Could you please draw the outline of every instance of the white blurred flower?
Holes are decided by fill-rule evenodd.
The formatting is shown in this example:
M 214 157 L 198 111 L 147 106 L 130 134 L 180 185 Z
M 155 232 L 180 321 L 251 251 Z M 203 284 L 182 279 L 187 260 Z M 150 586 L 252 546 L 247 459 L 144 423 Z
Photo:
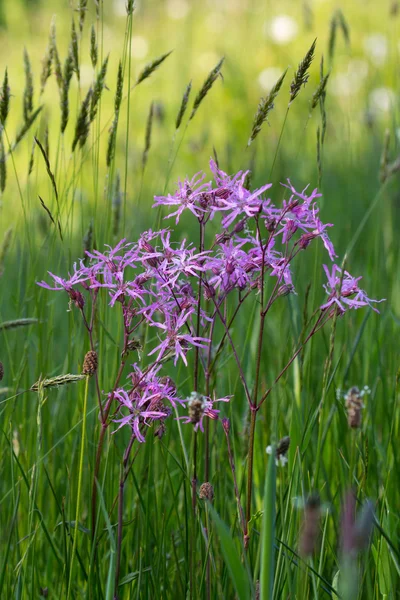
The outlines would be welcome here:
M 285 45 L 292 41 L 297 35 L 299 27 L 296 21 L 291 17 L 287 15 L 278 15 L 264 25 L 264 31 L 265 35 L 271 38 L 276 44 Z
M 218 62 L 220 58 L 216 53 L 212 52 L 204 52 L 196 59 L 196 64 L 200 70 L 207 73 L 211 71 L 215 67 Z
M 393 90 L 389 88 L 384 87 L 380 87 L 373 90 L 369 95 L 369 102 L 371 111 L 376 114 L 389 112 L 393 107 L 395 100 L 396 96 Z
M 139 59 L 145 58 L 148 53 L 149 47 L 148 41 L 142 36 L 138 35 L 132 37 L 131 48 L 131 53 L 132 57 Z
M 222 32 L 225 27 L 225 19 L 222 13 L 212 12 L 207 16 L 206 21 L 206 26 L 208 30 L 212 33 L 218 33 Z
M 385 63 L 388 53 L 388 43 L 387 38 L 384 34 L 376 33 L 370 35 L 364 39 L 364 49 L 366 54 L 370 59 L 376 66 L 381 66 Z
M 182 19 L 186 17 L 190 9 L 189 3 L 185 0 L 167 0 L 166 10 L 169 17 L 174 20 L 178 20 Z
M 274 85 L 282 74 L 282 70 L 276 67 L 270 67 L 265 69 L 260 73 L 258 77 L 258 81 L 261 87 L 268 93 Z
M 277 456 L 277 451 L 275 446 L 275 450 L 270 444 L 266 449 L 266 453 L 270 455 L 272 455 L 274 451 L 275 455 L 275 460 L 276 466 L 280 466 L 283 467 L 288 463 L 288 459 L 286 455 L 286 453 L 279 453 Z
M 340 73 L 333 77 L 330 87 L 330 92 L 338 96 L 346 96 L 348 97 L 358 92 L 364 79 L 368 76 L 368 62 L 358 59 L 350 60 L 347 66 L 347 70 Z

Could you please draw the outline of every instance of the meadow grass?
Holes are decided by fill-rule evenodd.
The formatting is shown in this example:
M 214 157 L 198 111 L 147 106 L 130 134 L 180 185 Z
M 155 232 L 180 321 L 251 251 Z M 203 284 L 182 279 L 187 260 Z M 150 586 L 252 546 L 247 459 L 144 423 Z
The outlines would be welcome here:
M 187 3 L 150 2 L 118 17 L 109 3 L 88 1 L 81 14 L 61 2 L 4 4 L 7 27 L 1 33 L 2 69 L 8 76 L 1 95 L 0 202 L 0 359 L 5 373 L 0 383 L 1 440 L 0 477 L 0 598 L 114 598 L 117 573 L 119 598 L 299 598 L 397 598 L 400 590 L 399 493 L 399 286 L 397 116 L 398 19 L 390 1 L 383 6 L 329 2 L 300 6 L 285 1 L 279 8 L 259 2 L 221 3 L 214 7 Z M 218 421 L 210 421 L 209 441 L 179 421 L 169 418 L 165 435 L 133 448 L 132 465 L 123 463 L 130 432 L 106 430 L 96 491 L 96 512 L 91 508 L 100 425 L 98 399 L 112 390 L 120 363 L 123 329 L 104 296 L 99 299 L 94 331 L 98 380 L 80 374 L 90 342 L 75 306 L 68 310 L 68 295 L 54 294 L 35 285 L 50 271 L 64 277 L 85 251 L 116 244 L 123 236 L 134 241 L 144 229 L 159 227 L 166 211 L 152 208 L 153 196 L 175 191 L 175 181 L 207 167 L 214 152 L 222 169 L 229 173 L 251 168 L 251 188 L 272 181 L 276 202 L 286 197 L 278 184 L 289 176 L 297 188 L 321 186 L 323 220 L 336 224 L 330 234 L 349 271 L 363 276 L 363 285 L 374 298 L 386 298 L 378 316 L 368 308 L 331 321 L 299 354 L 268 396 L 255 420 L 252 496 L 247 516 L 249 539 L 244 541 L 240 503 L 245 506 L 251 417 L 231 347 L 225 343 L 209 387 L 234 398 L 220 410 L 231 421 L 228 434 Z M 259 346 L 260 313 L 254 299 L 244 306 L 229 331 L 249 385 L 266 391 L 293 354 L 313 308 L 323 302 L 322 248 L 311 245 L 295 269 L 296 294 L 281 298 L 265 319 L 264 344 Z M 369 547 L 355 557 L 344 554 L 340 547 L 343 500 L 350 487 L 356 490 L 358 515 L 366 498 L 374 503 L 375 525 Z M 263 24 L 282 12 L 296 19 L 301 31 L 291 43 L 282 47 L 263 34 Z M 372 393 L 363 397 L 361 427 L 349 427 L 347 389 L 368 385 Z M 184 398 L 193 393 L 194 352 L 188 354 L 189 368 L 171 366 L 170 373 Z M 376 32 L 386 32 L 387 58 L 382 64 L 365 56 L 365 37 Z M 213 484 L 213 502 L 198 497 L 193 511 L 193 452 L 197 455 L 197 480 Z M 286 467 L 276 467 L 265 451 L 287 435 L 290 439 Z M 318 539 L 310 557 L 305 557 L 300 544 L 307 523 Z M 184 215 L 178 235 L 199 243 L 196 223 Z M 256 77 L 269 66 L 278 71 L 268 90 L 261 91 Z M 375 91 L 387 87 L 394 91 L 388 105 L 380 106 Z M 125 479 L 122 521 L 117 512 L 121 475 Z M 127 376 L 129 364 L 141 359 L 140 352 L 131 353 L 121 377 Z M 171 19 L 174 7 L 190 9 L 181 20 Z M 315 59 L 303 63 L 316 36 Z M 311 492 L 319 493 L 320 504 L 307 504 Z M 287 68 L 287 74 L 273 95 L 270 90 Z M 46 79 L 46 59 L 52 57 L 52 74 Z M 226 305 L 230 316 L 235 304 Z

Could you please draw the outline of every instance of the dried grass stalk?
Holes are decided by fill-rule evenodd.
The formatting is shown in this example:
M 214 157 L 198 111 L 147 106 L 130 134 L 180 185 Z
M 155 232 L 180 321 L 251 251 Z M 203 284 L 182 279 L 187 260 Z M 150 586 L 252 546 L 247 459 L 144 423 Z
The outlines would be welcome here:
M 176 130 L 178 130 L 180 126 L 186 111 L 192 86 L 192 81 L 190 81 L 186 88 L 186 89 L 182 98 L 182 99 L 179 111 L 176 119 L 175 126 Z
M 68 384 L 77 382 L 85 379 L 86 375 L 82 374 L 78 375 L 72 374 L 64 374 L 52 378 L 40 379 L 31 386 L 30 391 L 39 391 L 39 389 L 57 387 Z
M 223 77 L 220 72 L 224 61 L 224 57 L 223 57 L 212 70 L 204 82 L 202 87 L 195 98 L 191 114 L 189 118 L 189 121 L 193 119 L 200 105 L 212 87 L 214 83 L 219 76 Z
M 4 237 L 2 243 L 0 247 L 0 275 L 2 275 L 4 271 L 4 263 L 10 247 L 11 246 L 12 234 L 13 231 L 11 227 L 5 232 Z
M 248 147 L 253 142 L 261 130 L 262 124 L 268 120 L 268 115 L 274 107 L 274 103 L 277 96 L 281 88 L 287 72 L 287 68 L 284 72 L 274 85 L 266 98 L 261 98 L 259 104 L 256 114 L 253 121 L 252 130 L 250 137 L 248 141 Z
M 12 329 L 22 327 L 29 326 L 35 324 L 39 322 L 37 318 L 21 318 L 23 319 L 12 320 L 6 321 L 0 324 L 0 331 Z
M 25 122 L 29 121 L 29 119 L 33 110 L 33 96 L 34 92 L 33 83 L 33 76 L 29 56 L 25 47 L 24 49 L 23 55 L 24 61 L 25 87 L 23 97 L 23 113 Z
M 89 133 L 90 125 L 90 119 L 89 108 L 93 92 L 91 87 L 81 105 L 80 112 L 76 124 L 74 137 L 72 145 L 72 151 L 73 153 L 79 141 L 80 148 L 82 148 L 86 142 Z
M 300 62 L 290 86 L 290 97 L 289 106 L 294 100 L 298 95 L 302 87 L 305 86 L 309 78 L 309 74 L 308 72 L 314 57 L 314 55 L 316 44 L 316 38 L 312 44 L 310 48 L 301 62 Z
M 151 75 L 168 57 L 172 52 L 172 50 L 166 53 L 155 59 L 146 65 L 139 75 L 135 84 L 134 83 L 134 87 L 138 85 L 151 76 Z
M 98 46 L 97 44 L 96 33 L 94 25 L 93 24 L 91 28 L 90 43 L 90 54 L 91 62 L 94 70 L 96 68 L 98 59 Z
M 60 103 L 61 111 L 61 133 L 64 133 L 68 123 L 69 115 L 69 92 L 70 82 L 72 77 L 73 71 L 73 60 L 71 48 L 70 48 L 64 63 Z
M 147 120 L 146 127 L 145 141 L 145 145 L 142 157 L 142 170 L 144 171 L 147 161 L 149 151 L 151 146 L 151 140 L 152 126 L 154 111 L 154 102 L 151 102 L 150 108 Z
M 103 63 L 101 68 L 99 72 L 93 88 L 93 93 L 91 97 L 90 119 L 91 123 L 95 118 L 97 113 L 97 107 L 101 97 L 102 92 L 105 86 L 105 79 L 107 71 L 109 56 L 107 56 Z
M 8 114 L 9 114 L 10 98 L 10 90 L 8 78 L 8 71 L 6 67 L 3 82 L 1 89 L 0 106 L 0 120 L 3 126 L 5 126 Z

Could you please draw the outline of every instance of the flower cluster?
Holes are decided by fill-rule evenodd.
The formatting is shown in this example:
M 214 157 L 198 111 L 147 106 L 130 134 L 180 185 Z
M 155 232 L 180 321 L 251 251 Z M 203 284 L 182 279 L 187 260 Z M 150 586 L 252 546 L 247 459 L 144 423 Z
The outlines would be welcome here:
M 188 211 L 197 219 L 201 234 L 200 249 L 185 239 L 175 243 L 171 228 L 144 231 L 135 243 L 122 239 L 114 248 L 107 246 L 104 251 L 87 252 L 88 265 L 81 261 L 74 265 L 72 274 L 66 280 L 49 272 L 55 284 L 39 283 L 43 288 L 66 291 L 71 304 L 79 309 L 89 330 L 93 326 L 88 323 L 85 313 L 88 297 L 94 305 L 101 290 L 107 289 L 110 307 L 120 307 L 123 318 L 124 334 L 123 357 L 138 346 L 133 336 L 140 327 L 147 326 L 151 331 L 144 352 L 148 365 L 142 373 L 136 363 L 130 376 L 133 385 L 127 390 L 121 387 L 111 392 L 111 400 L 117 400 L 119 427 L 129 425 L 138 441 L 144 441 L 145 426 L 156 420 L 163 422 L 170 413 L 169 407 L 184 403 L 176 395 L 176 388 L 159 373 L 170 358 L 176 366 L 179 360 L 187 366 L 190 349 L 198 367 L 212 351 L 215 320 L 221 316 L 220 307 L 229 294 L 236 290 L 240 294 L 265 292 L 272 277 L 272 292 L 267 308 L 279 297 L 295 292 L 292 274 L 293 260 L 317 238 L 321 238 L 331 260 L 337 256 L 327 231 L 331 224 L 323 224 L 319 217 L 318 190 L 297 192 L 289 180 L 284 186 L 290 193 L 279 208 L 265 194 L 272 184 L 267 184 L 253 191 L 246 188 L 247 171 L 229 177 L 212 160 L 210 166 L 213 180 L 207 181 L 204 172 L 179 183 L 175 194 L 156 196 L 154 206 L 172 208 L 171 216 L 178 222 L 183 213 Z M 347 310 L 369 306 L 378 301 L 370 299 L 358 286 L 359 280 L 333 263 L 331 272 L 324 266 L 328 281 L 324 287 L 329 299 L 320 307 L 320 315 L 330 318 L 333 314 L 343 315 Z M 183 419 L 201 430 L 203 417 L 218 418 L 219 411 L 213 408 L 213 400 L 201 395 L 199 419 L 195 420 L 191 414 L 193 399 L 189 402 L 189 416 Z M 206 225 L 213 220 L 214 233 L 218 215 L 220 224 L 213 240 L 205 235 Z

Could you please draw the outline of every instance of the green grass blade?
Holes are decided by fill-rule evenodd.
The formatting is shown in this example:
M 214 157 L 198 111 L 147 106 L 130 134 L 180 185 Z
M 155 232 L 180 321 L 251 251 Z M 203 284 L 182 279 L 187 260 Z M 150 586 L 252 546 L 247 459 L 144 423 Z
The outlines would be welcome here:
M 245 567 L 241 562 L 233 539 L 228 527 L 221 519 L 218 514 L 210 504 L 209 506 L 210 514 L 214 522 L 224 558 L 229 574 L 239 599 L 240 600 L 250 600 L 250 587 Z
M 262 528 L 261 547 L 261 564 L 260 587 L 260 598 L 263 600 L 272 599 L 273 595 L 275 549 L 274 543 L 275 537 L 275 514 L 276 510 L 275 506 L 276 494 L 276 475 L 275 448 L 273 447 L 271 456 L 268 463 L 265 485 L 264 498 L 264 508 Z

